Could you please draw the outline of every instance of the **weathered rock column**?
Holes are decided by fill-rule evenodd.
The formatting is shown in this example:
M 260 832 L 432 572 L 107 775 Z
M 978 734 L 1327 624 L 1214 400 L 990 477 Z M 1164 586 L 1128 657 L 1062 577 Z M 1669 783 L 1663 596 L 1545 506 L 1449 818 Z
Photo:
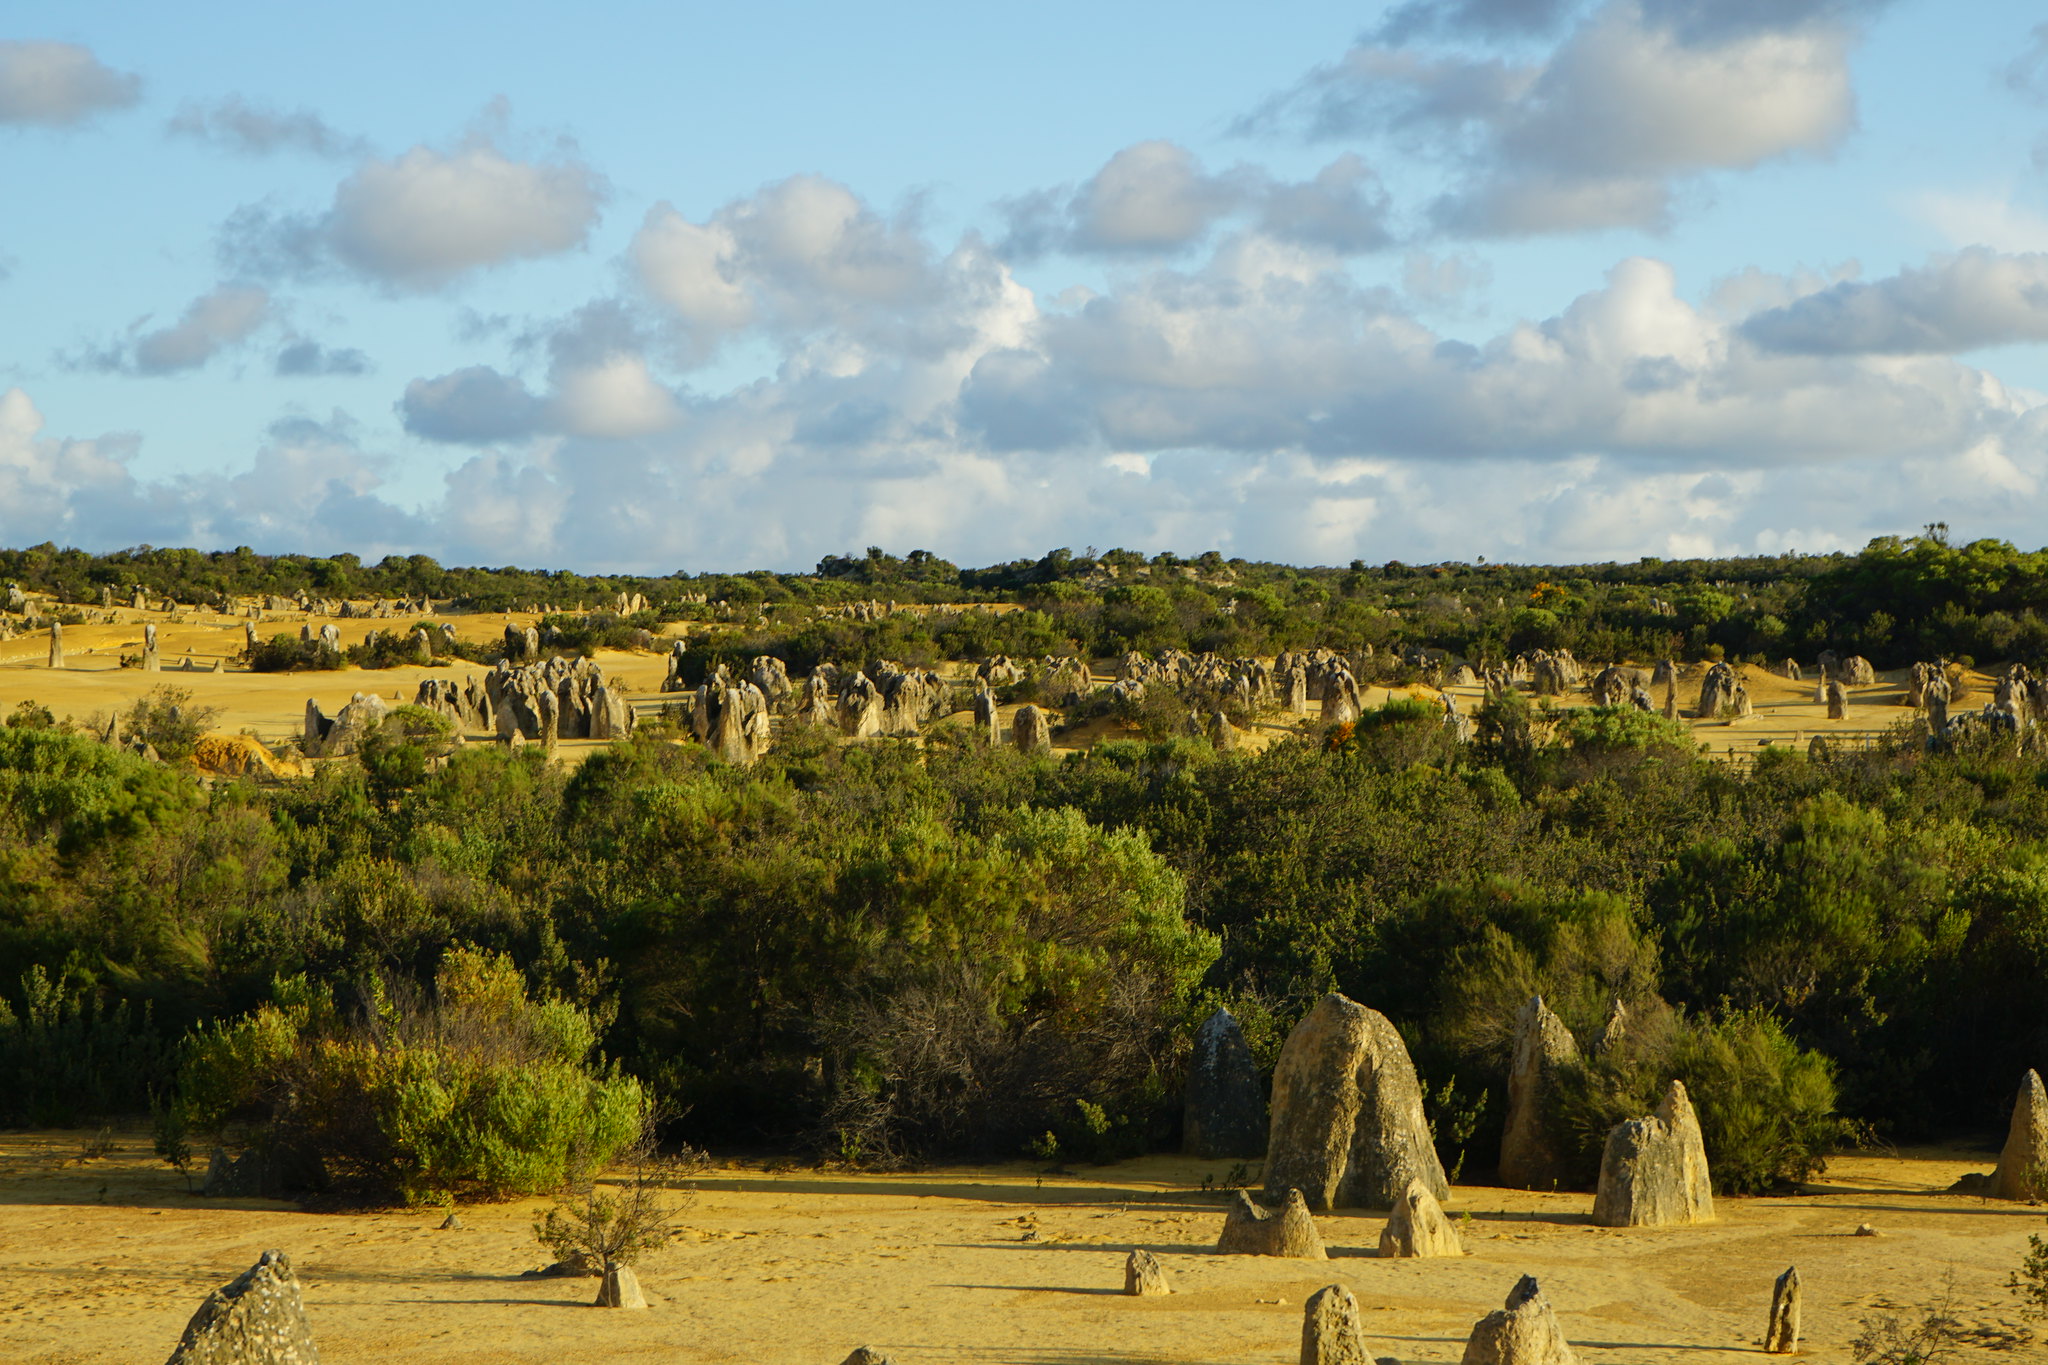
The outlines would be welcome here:
M 1462 1358 L 1462 1365 L 1577 1365 L 1577 1358 L 1569 1346 L 1551 1308 L 1534 1277 L 1524 1275 L 1507 1298 L 1504 1310 L 1493 1311 L 1475 1325 Z
M 1268 1195 L 1298 1188 L 1313 1208 L 1352 1207 L 1390 1208 L 1417 1179 L 1439 1200 L 1450 1195 L 1423 1113 L 1421 1088 L 1411 1059 L 1397 1030 L 1384 1016 L 1336 993 L 1324 997 L 1293 1030 L 1283 1047 L 1273 1078 L 1266 1175 Z
M 1299 1365 L 1375 1365 L 1374 1358 L 1365 1346 L 1357 1301 L 1351 1291 L 1343 1285 L 1333 1284 L 1316 1292 L 1305 1302 Z
M 1682 1083 L 1674 1079 L 1654 1116 L 1624 1122 L 1611 1131 L 1604 1150 L 1592 1219 L 1595 1224 L 1612 1227 L 1684 1225 L 1712 1221 L 1714 1216 L 1710 1176 L 1698 1121 Z
M 2048 1095 L 2038 1072 L 2030 1069 L 2023 1077 L 2012 1112 L 2008 1137 L 1990 1181 L 1991 1197 L 2014 1200 L 2036 1199 L 2048 1193 Z
M 1218 1007 L 1198 1029 L 1193 1042 L 1184 1099 L 1183 1152 L 1205 1158 L 1254 1158 L 1264 1153 L 1267 1133 L 1267 1113 L 1264 1089 L 1255 1062 L 1238 1023 L 1226 1008 Z
M 1563 1146 L 1548 1120 L 1548 1099 L 1560 1071 L 1578 1062 L 1578 1047 L 1570 1031 L 1538 996 L 1532 996 L 1517 1016 L 1511 1065 L 1507 1085 L 1507 1108 L 1498 1172 L 1503 1185 L 1531 1189 L 1555 1188 L 1567 1175 Z
M 319 1365 L 304 1312 L 300 1285 L 284 1252 L 268 1249 L 251 1269 L 209 1295 L 190 1321 L 166 1365 Z
M 1765 1337 L 1764 1350 L 1769 1353 L 1790 1354 L 1795 1353 L 1800 1334 L 1801 1286 L 1796 1266 L 1786 1270 L 1775 1282 Z
M 1379 1255 L 1383 1258 L 1459 1257 L 1464 1254 L 1461 1242 L 1435 1197 L 1420 1180 L 1410 1184 L 1402 1199 L 1398 1201 L 1379 1241 Z

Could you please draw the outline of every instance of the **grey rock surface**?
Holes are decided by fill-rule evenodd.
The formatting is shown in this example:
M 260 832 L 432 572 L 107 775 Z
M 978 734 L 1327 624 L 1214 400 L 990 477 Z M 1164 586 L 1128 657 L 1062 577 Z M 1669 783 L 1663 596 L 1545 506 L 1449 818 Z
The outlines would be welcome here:
M 1403 1040 L 1385 1016 L 1337 994 L 1326 995 L 1290 1033 L 1276 1066 L 1272 1085 L 1266 1175 L 1268 1193 L 1299 1189 L 1313 1208 L 1361 1207 L 1390 1208 L 1417 1179 L 1439 1200 L 1450 1192 L 1423 1114 L 1421 1086 Z
M 1567 1174 L 1564 1141 L 1554 1130 L 1550 1101 L 1560 1073 L 1578 1061 L 1579 1051 L 1571 1032 L 1538 996 L 1532 996 L 1517 1015 L 1512 1057 L 1507 1084 L 1507 1108 L 1498 1169 L 1501 1184 L 1526 1189 L 1555 1189 Z
M 267 1249 L 253 1267 L 207 1297 L 188 1324 L 167 1365 L 317 1365 L 318 1355 L 306 1320 L 300 1285 L 284 1252 Z
M 1462 1358 L 1463 1365 L 1577 1365 L 1577 1357 L 1568 1344 L 1548 1302 L 1534 1277 L 1523 1276 L 1507 1299 L 1505 1308 L 1489 1314 L 1474 1326 Z
M 1610 1133 L 1604 1150 L 1593 1214 L 1594 1224 L 1611 1227 L 1689 1225 L 1714 1219 L 1711 1183 L 1700 1127 L 1682 1082 L 1673 1079 L 1654 1116 L 1623 1122 Z
M 1397 1202 L 1379 1241 L 1379 1255 L 1383 1258 L 1457 1257 L 1465 1254 L 1461 1241 L 1436 1198 L 1421 1181 L 1415 1181 Z
M 1183 1152 L 1203 1158 L 1254 1158 L 1264 1153 L 1267 1134 L 1266 1090 L 1239 1024 L 1226 1008 L 1218 1007 L 1198 1029 L 1193 1042 L 1184 1097 Z

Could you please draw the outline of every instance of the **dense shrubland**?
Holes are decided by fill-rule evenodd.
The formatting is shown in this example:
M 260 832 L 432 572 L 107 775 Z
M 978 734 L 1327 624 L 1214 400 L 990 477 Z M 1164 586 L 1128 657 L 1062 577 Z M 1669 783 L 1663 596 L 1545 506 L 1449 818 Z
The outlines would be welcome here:
M 2019 1074 L 2048 1058 L 2048 761 L 1985 738 L 1932 754 L 1910 736 L 1827 760 L 1768 750 L 1747 770 L 1705 761 L 1680 727 L 1629 709 L 1544 717 L 1513 695 L 1480 708 L 1471 743 L 1456 743 L 1430 707 L 1396 703 L 1326 735 L 1229 756 L 1182 736 L 1182 714 L 1131 708 L 1139 735 L 1054 762 L 948 735 L 847 746 L 799 733 L 746 771 L 651 734 L 599 753 L 570 774 L 533 751 L 460 748 L 403 713 L 359 757 L 282 788 L 211 787 L 65 731 L 46 708 L 21 707 L 0 738 L 0 1122 L 42 1124 L 157 1109 L 183 1131 L 321 1148 L 333 1190 L 388 1199 L 540 1189 L 603 1157 L 648 1104 L 668 1115 L 669 1136 L 886 1163 L 949 1155 L 1109 1157 L 1172 1141 L 1190 1026 L 1219 1002 L 1238 1013 L 1263 1063 L 1318 994 L 1335 988 L 1390 1015 L 1417 1057 L 1446 1164 L 1483 1176 L 1497 1151 L 1513 1016 L 1540 991 L 1589 1052 L 1558 1101 L 1582 1172 L 1613 1121 L 1648 1110 L 1670 1076 L 1689 1084 L 1723 1185 L 1748 1191 L 1799 1178 L 1841 1141 L 1996 1132 Z M 693 634 L 691 667 L 771 652 L 804 665 L 1053 652 L 1421 641 L 1481 652 L 1534 642 L 1645 655 L 1862 648 L 1884 663 L 1937 651 L 2029 650 L 2036 557 L 1928 537 L 1842 557 L 1539 571 L 1488 565 L 1307 572 L 1223 562 L 1060 557 L 966 573 L 931 558 L 826 561 L 804 592 L 957 601 L 1004 595 L 1018 610 L 858 620 L 803 609 Z M 86 565 L 300 575 L 311 562 L 147 553 Z M 412 561 L 385 562 L 417 592 L 460 587 Z M 1618 999 L 1632 1021 L 1619 1047 L 1589 1048 Z M 795 602 L 797 580 L 755 574 L 756 602 Z M 177 742 L 168 695 L 132 719 Z
M 1398 706 L 1340 735 L 1221 757 L 1197 740 L 1112 742 L 1056 763 L 969 744 L 791 742 L 746 772 L 710 763 L 697 748 L 644 740 L 599 753 L 571 775 L 528 753 L 459 749 L 440 768 L 378 756 L 285 788 L 213 787 L 38 722 L 0 730 L 0 1104 L 9 1123 L 49 1123 L 172 1105 L 194 1134 L 257 1135 L 327 1151 L 332 1189 L 391 1198 L 543 1188 L 625 1140 L 644 1098 L 678 1115 L 671 1134 L 710 1144 L 772 1145 L 867 1161 L 1036 1151 L 1104 1158 L 1173 1140 L 1181 1054 L 1192 1022 L 1219 1001 L 1239 1011 L 1264 1059 L 1321 990 L 1342 989 L 1400 1024 L 1428 1083 L 1446 1160 L 1482 1175 L 1496 1149 L 1513 1012 L 1539 990 L 1587 1046 L 1618 998 L 1631 1028 L 1567 1087 L 1562 1118 L 1588 1168 L 1608 1124 L 1647 1108 L 1670 1075 L 1688 1081 L 1724 1184 L 1751 1190 L 1803 1175 L 1852 1125 L 1895 1139 L 1996 1128 L 2016 1077 L 2048 1053 L 2048 763 L 1988 748 L 1929 755 L 1906 741 L 1825 763 L 1771 753 L 1749 773 L 1705 762 L 1663 730 L 1614 713 L 1525 746 L 1455 746 L 1428 716 Z

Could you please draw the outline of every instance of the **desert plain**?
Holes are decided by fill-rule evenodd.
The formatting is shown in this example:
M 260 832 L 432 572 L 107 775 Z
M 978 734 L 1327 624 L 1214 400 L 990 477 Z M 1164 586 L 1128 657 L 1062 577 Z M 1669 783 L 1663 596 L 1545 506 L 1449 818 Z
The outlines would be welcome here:
M 1371 1350 L 1404 1362 L 1459 1362 L 1470 1327 L 1525 1274 L 1535 1274 L 1585 1365 L 1709 1365 L 1766 1359 L 1760 1345 L 1773 1277 L 1797 1264 L 1804 1284 L 1805 1362 L 1847 1363 L 1862 1320 L 1890 1314 L 1912 1323 L 1945 1300 L 1961 1328 L 1955 1363 L 2048 1359 L 2004 1284 L 2032 1233 L 2048 1233 L 2048 1209 L 1943 1193 L 1963 1172 L 1988 1169 L 1996 1154 L 1943 1148 L 1841 1156 L 1796 1195 L 1718 1200 L 1712 1225 L 1614 1230 L 1589 1224 L 1590 1197 L 1456 1185 L 1447 1207 L 1468 1254 L 1457 1260 L 1380 1260 L 1374 1252 L 1384 1216 L 1360 1210 L 1318 1215 L 1328 1262 L 1214 1254 L 1232 1164 L 1163 1156 L 1052 1172 L 1027 1163 L 882 1174 L 729 1159 L 672 1186 L 676 1234 L 640 1267 L 647 1312 L 595 1309 L 595 1280 L 529 1277 L 547 1258 L 529 1231 L 543 1200 L 460 1207 L 461 1229 L 441 1230 L 442 1208 L 329 1213 L 261 1200 L 203 1198 L 153 1155 L 146 1132 L 116 1133 L 107 1155 L 86 1156 L 93 1133 L 0 1136 L 0 1361 L 22 1365 L 158 1365 L 203 1297 L 275 1246 L 292 1256 L 324 1365 L 576 1365 L 627 1362 L 835 1365 L 867 1343 L 904 1365 L 1275 1365 L 1297 1359 L 1304 1299 L 1334 1282 L 1357 1294 Z M 1175 1292 L 1155 1299 L 1123 1296 L 1123 1260 L 1139 1246 L 1158 1255 Z
M 48 631 L 39 628 L 0 643 L 0 715 L 27 699 L 80 721 L 124 709 L 161 684 L 188 689 L 199 706 L 218 708 L 218 731 L 250 734 L 273 747 L 287 744 L 302 732 L 308 698 L 331 717 L 357 693 L 377 693 L 393 703 L 412 700 L 421 679 L 479 676 L 486 667 L 457 659 L 438 665 L 257 674 L 238 661 L 244 638 L 244 619 L 187 606 L 174 621 L 163 612 L 115 608 L 113 624 L 75 625 L 64 629 L 65 668 L 47 667 Z M 1795 681 L 1755 666 L 1740 669 L 1756 714 L 1737 721 L 1692 718 L 1705 665 L 1683 666 L 1677 690 L 1680 714 L 1713 758 L 1745 764 L 1764 746 L 1806 747 L 1817 735 L 1834 744 L 1865 744 L 1917 712 L 1907 707 L 1905 670 L 1879 673 L 1875 684 L 1849 687 L 1846 717 L 1831 721 L 1811 679 Z M 666 667 L 663 653 L 600 649 L 594 657 L 607 678 L 623 684 L 637 714 L 658 713 Z M 410 629 L 414 618 L 371 621 L 294 612 L 270 614 L 257 629 L 262 638 L 335 624 L 347 645 L 359 644 L 368 630 Z M 435 614 L 466 642 L 496 641 L 507 624 L 524 628 L 540 621 L 538 613 Z M 1247 747 L 1257 748 L 1293 733 L 1319 728 L 1317 720 L 1268 715 L 1242 736 Z M 1115 723 L 1097 722 L 1055 735 L 1054 750 L 1074 750 L 1119 735 Z M 157 624 L 163 673 L 148 673 L 121 663 L 142 653 L 144 623 Z M 1435 700 L 1443 693 L 1419 683 L 1406 688 L 1361 687 L 1361 701 L 1371 707 L 1401 694 Z M 1443 689 L 1468 713 L 1484 700 L 1483 685 L 1453 685 Z M 1972 695 L 1957 709 L 1969 709 L 1989 696 L 1995 683 L 1989 672 L 1971 672 Z M 602 741 L 564 740 L 557 757 L 573 763 Z M 1115 680 L 1115 659 L 1090 661 L 1098 686 Z M 1591 698 L 1581 689 L 1553 701 L 1560 706 L 1589 705 Z M 937 670 L 971 683 L 971 666 L 947 663 Z M 1001 721 L 1005 735 L 1015 706 L 1004 706 Z M 691 625 L 692 640 L 702 640 L 706 627 Z

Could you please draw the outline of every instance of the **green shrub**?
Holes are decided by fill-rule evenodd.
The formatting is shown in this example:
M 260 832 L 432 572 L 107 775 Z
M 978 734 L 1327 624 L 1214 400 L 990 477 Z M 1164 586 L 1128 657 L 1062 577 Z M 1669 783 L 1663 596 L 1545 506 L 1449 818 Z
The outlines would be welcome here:
M 342 652 L 325 648 L 317 638 L 307 640 L 293 634 L 279 634 L 244 651 L 244 656 L 253 672 L 324 671 L 338 670 L 348 666 Z
M 220 707 L 194 706 L 192 690 L 161 683 L 152 689 L 146 697 L 138 699 L 122 718 L 123 733 L 152 745 L 163 760 L 174 762 L 190 756 L 197 743 L 220 714 Z
M 562 1001 L 530 1001 L 510 959 L 459 948 L 444 958 L 432 1002 L 407 1003 L 392 989 L 380 987 L 363 1019 L 345 1021 L 329 993 L 296 980 L 280 983 L 274 999 L 237 1023 L 205 1030 L 189 1041 L 181 1077 L 180 1109 L 191 1130 L 217 1133 L 249 1121 L 253 1143 L 277 1155 L 285 1168 L 313 1172 L 318 1191 L 353 1199 L 424 1204 L 451 1197 L 487 1200 L 550 1193 L 600 1167 L 642 1133 L 646 1103 L 638 1082 L 592 1065 L 596 1029 L 588 1014 Z
M 16 1002 L 0 995 L 0 1124 L 67 1127 L 128 1112 L 163 1068 L 166 1050 L 155 1030 L 148 1007 L 133 1012 L 125 1002 L 103 1003 L 80 978 L 68 974 L 54 979 L 38 965 L 23 975 Z
M 1825 1167 L 1827 1155 L 1851 1135 L 1851 1126 L 1837 1115 L 1833 1065 L 1822 1055 L 1799 1047 L 1767 1012 L 1745 1011 L 1716 1020 L 1684 1018 L 1673 1013 L 1634 1019 L 1621 1045 L 1566 1072 L 1555 1092 L 1552 1113 L 1559 1131 L 1568 1135 L 1578 1181 L 1589 1185 L 1596 1176 L 1608 1133 L 1620 1122 L 1653 1113 L 1671 1079 L 1683 1081 L 1699 1119 L 1715 1188 L 1726 1193 L 1756 1194 L 1801 1183 Z

